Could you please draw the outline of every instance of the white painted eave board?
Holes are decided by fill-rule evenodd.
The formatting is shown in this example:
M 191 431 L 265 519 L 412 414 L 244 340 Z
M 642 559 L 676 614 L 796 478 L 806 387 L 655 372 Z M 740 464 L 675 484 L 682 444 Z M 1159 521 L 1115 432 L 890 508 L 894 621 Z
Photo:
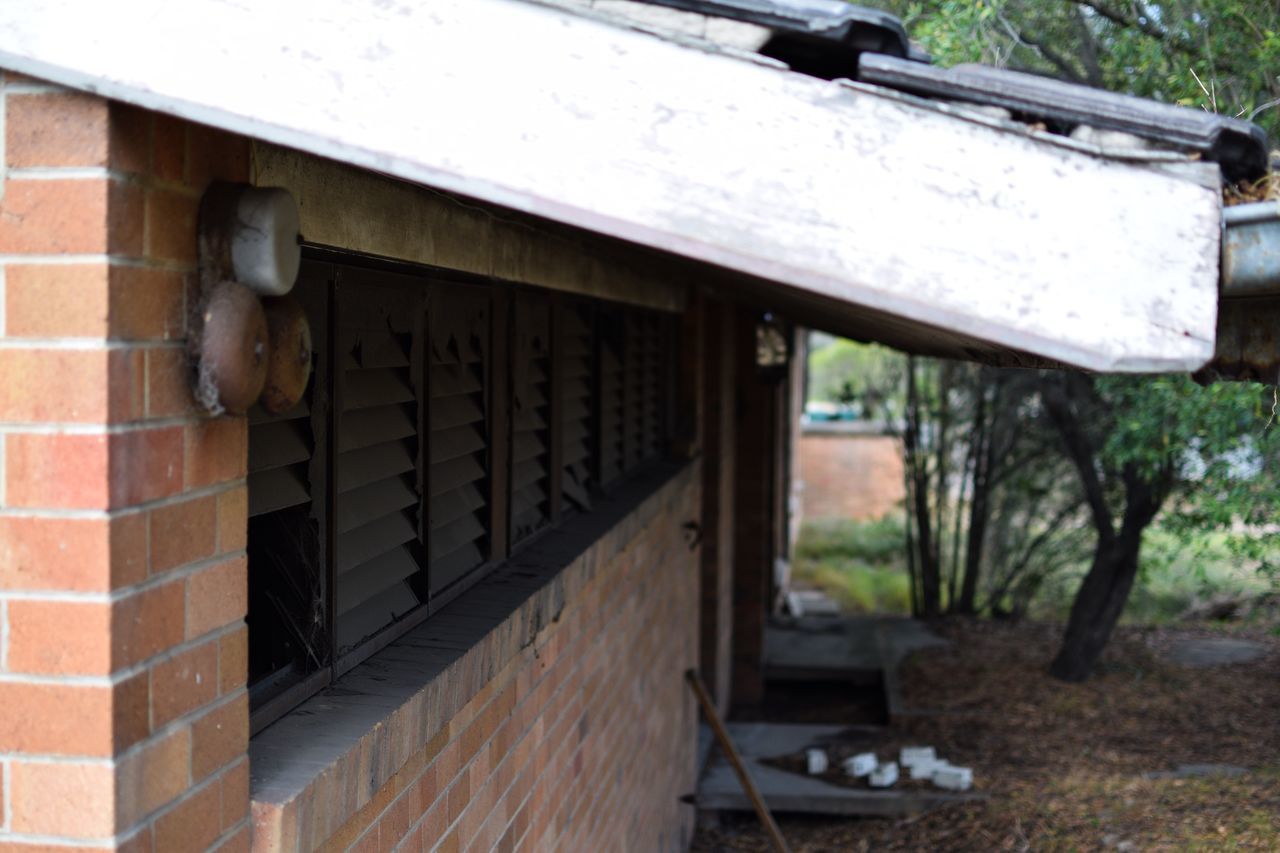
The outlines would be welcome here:
M 0 8 L 0 66 L 731 269 L 855 313 L 858 305 L 957 335 L 1095 370 L 1188 370 L 1212 357 L 1218 278 L 1219 198 L 1215 190 L 1148 166 L 1112 160 L 851 86 L 814 79 L 554 8 L 509 0 L 429 0 L 406 2 L 187 0 L 7 0 Z

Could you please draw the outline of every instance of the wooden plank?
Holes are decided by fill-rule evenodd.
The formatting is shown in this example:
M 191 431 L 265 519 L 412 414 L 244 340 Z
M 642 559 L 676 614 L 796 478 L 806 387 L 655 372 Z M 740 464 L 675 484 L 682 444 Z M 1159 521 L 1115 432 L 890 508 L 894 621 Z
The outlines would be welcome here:
M 684 44 L 542 4 L 495 0 L 381 6 L 336 0 L 289 0 L 268 4 L 223 0 L 134 0 L 127 15 L 101 0 L 8 0 L 0 27 L 0 65 L 35 76 L 732 270 L 778 294 L 817 300 L 828 329 L 866 328 L 867 311 L 901 321 L 868 330 L 901 346 L 994 353 L 1008 348 L 1097 370 L 1188 370 L 1212 358 L 1219 268 L 1220 199 L 1214 166 L 1183 162 L 1178 171 L 1105 155 L 1096 148 L 861 85 L 804 77 L 767 62 Z M 430 86 L 392 86 L 388 81 L 430 80 Z M 187 39 L 191 20 L 200 20 L 201 39 Z M 494 73 L 494 55 L 510 73 Z
M 732 765 L 747 796 L 750 800 L 777 853 L 790 853 L 787 843 L 755 784 L 741 756 L 735 747 L 723 723 L 712 699 L 696 670 L 690 668 L 684 675 L 701 706 L 723 752 Z

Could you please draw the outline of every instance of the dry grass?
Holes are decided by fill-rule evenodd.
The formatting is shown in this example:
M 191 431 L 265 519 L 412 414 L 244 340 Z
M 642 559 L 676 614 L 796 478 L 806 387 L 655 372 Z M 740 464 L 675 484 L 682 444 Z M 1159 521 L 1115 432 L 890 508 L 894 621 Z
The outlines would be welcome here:
M 908 707 L 943 712 L 918 718 L 891 734 L 885 744 L 912 740 L 935 745 L 947 759 L 974 767 L 976 787 L 992 795 L 987 803 L 952 807 L 910 820 L 783 820 L 783 829 L 796 851 L 855 850 L 1088 850 L 1113 848 L 1141 850 L 1280 850 L 1280 640 L 1261 633 L 1253 637 L 1272 646 L 1272 654 L 1257 662 L 1207 670 L 1184 669 L 1163 662 L 1160 653 L 1175 638 L 1195 631 L 1121 629 L 1094 680 L 1071 686 L 1049 678 L 1044 672 L 1059 635 L 1053 627 L 967 623 L 942 626 L 956 646 L 922 654 L 903 671 Z M 1237 778 L 1149 779 L 1143 775 L 1182 763 L 1228 763 L 1251 769 Z M 753 827 L 744 823 L 740 831 L 702 832 L 694 845 L 696 851 L 768 849 Z
M 1269 172 L 1268 174 L 1252 182 L 1247 181 L 1225 187 L 1223 191 L 1223 202 L 1226 206 L 1280 199 L 1280 172 Z

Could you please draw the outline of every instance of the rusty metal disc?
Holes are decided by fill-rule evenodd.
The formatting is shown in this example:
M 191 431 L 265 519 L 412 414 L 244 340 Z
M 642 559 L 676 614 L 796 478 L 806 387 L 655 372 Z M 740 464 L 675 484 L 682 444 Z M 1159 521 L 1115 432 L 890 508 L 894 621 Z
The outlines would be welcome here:
M 212 289 L 202 314 L 203 324 L 198 355 L 199 360 L 197 396 L 208 408 L 235 414 L 244 414 L 262 392 L 267 377 L 268 361 L 268 326 L 262 306 L 252 291 L 240 284 L 228 281 L 219 283 Z
M 263 305 L 269 332 L 269 355 L 266 382 L 259 401 L 265 410 L 274 414 L 281 414 L 293 408 L 301 399 L 307 387 L 312 367 L 312 343 L 309 324 L 302 306 L 292 295 L 263 299 Z

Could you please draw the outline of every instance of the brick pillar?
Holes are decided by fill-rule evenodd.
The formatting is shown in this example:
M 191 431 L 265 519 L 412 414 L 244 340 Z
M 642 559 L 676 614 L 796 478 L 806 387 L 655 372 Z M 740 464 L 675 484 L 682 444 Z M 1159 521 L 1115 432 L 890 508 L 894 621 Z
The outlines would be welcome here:
M 244 421 L 196 417 L 189 397 L 183 338 L 195 280 L 196 212 L 202 189 L 214 177 L 245 180 L 248 156 L 245 142 L 5 72 L 0 84 L 4 121 L 3 192 L 0 207 L 0 720 L 0 850 L 75 848 L 140 850 L 247 849 L 248 786 L 245 610 L 246 432 Z
M 773 561 L 777 551 L 777 494 L 781 445 L 780 425 L 784 383 L 762 380 L 755 363 L 757 313 L 741 308 L 736 318 L 733 353 L 736 377 L 735 430 L 736 434 L 735 465 L 733 636 L 732 703 L 737 704 L 757 704 L 763 697 L 764 632 L 771 605 Z

